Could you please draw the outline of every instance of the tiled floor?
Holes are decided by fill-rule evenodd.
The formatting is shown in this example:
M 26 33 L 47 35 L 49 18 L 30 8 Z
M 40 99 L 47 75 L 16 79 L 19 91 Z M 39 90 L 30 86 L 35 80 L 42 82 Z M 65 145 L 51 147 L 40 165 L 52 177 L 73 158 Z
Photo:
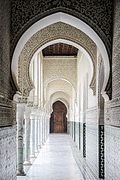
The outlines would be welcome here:
M 73 156 L 70 144 L 70 139 L 69 135 L 65 134 L 54 134 L 50 135 L 48 140 L 46 144 L 42 147 L 38 156 L 29 170 L 26 177 L 18 177 L 17 180 L 83 180 L 83 177 L 77 165 Z

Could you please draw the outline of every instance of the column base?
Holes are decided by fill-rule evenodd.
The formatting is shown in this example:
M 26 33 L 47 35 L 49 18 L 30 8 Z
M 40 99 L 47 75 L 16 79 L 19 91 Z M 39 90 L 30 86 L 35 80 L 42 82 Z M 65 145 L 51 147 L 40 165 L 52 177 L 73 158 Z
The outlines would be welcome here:
M 38 145 L 38 148 L 41 149 L 41 145 Z
M 24 164 L 25 165 L 31 165 L 33 164 L 29 161 L 25 161 Z
M 35 153 L 38 154 L 39 152 L 38 148 L 36 151 L 35 149 Z
M 30 155 L 31 158 L 36 158 L 36 156 L 34 155 Z
M 22 172 L 17 170 L 17 176 L 26 176 L 25 172 L 23 170 Z
M 44 143 L 46 142 L 42 142 L 42 145 L 46 144 Z

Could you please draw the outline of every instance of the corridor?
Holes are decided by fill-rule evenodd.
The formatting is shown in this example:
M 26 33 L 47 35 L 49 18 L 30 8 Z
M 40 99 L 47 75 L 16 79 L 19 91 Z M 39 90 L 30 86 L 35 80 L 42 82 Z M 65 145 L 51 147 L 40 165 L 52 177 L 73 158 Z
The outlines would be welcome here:
M 65 134 L 51 134 L 48 139 L 46 143 L 40 150 L 40 152 L 38 156 L 29 170 L 27 174 L 27 176 L 22 177 L 17 177 L 17 180 L 83 180 L 83 177 L 77 165 L 72 153 L 71 144 L 71 140 L 69 135 Z

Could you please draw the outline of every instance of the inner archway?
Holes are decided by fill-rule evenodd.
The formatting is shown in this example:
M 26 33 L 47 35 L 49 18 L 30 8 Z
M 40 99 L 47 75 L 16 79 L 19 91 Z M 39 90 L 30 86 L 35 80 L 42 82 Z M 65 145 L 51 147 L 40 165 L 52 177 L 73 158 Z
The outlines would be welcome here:
M 67 119 L 66 115 L 67 113 L 67 109 L 64 103 L 60 101 L 56 101 L 53 105 L 53 112 L 51 113 L 50 122 L 50 133 L 67 133 Z

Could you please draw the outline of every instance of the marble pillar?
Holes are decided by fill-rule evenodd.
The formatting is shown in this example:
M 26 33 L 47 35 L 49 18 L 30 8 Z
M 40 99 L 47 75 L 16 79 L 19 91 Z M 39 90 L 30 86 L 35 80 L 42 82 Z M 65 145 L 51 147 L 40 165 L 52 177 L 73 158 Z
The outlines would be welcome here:
M 35 118 L 33 114 L 31 116 L 31 157 L 33 157 L 34 159 L 35 155 Z
M 48 112 L 47 119 L 47 138 L 49 136 L 50 128 L 50 117 Z
M 46 140 L 45 137 L 45 129 L 46 131 L 45 126 L 45 112 L 43 118 L 44 130 L 44 144 Z
M 16 116 L 17 122 L 17 175 L 20 176 L 25 176 L 25 174 L 23 166 L 23 125 L 24 117 L 25 103 L 24 104 L 21 100 L 21 102 L 17 103 L 17 112 Z
M 44 142 L 46 142 L 46 114 L 44 114 Z
M 38 118 L 39 117 L 35 116 L 35 151 L 37 154 L 38 150 Z
M 39 133 L 38 134 L 39 136 L 38 143 L 40 149 L 42 145 L 41 141 L 42 139 L 41 128 L 41 118 L 39 114 L 38 120 L 39 118 L 38 123 L 39 124 L 38 128 L 39 126 L 38 131 Z
M 42 147 L 43 142 L 43 138 L 42 131 L 43 133 L 42 124 L 42 114 L 40 114 L 40 142 Z
M 46 138 L 47 141 L 47 136 L 48 124 L 47 114 L 47 112 L 45 116 L 46 122 L 45 120 L 46 123 L 45 128 L 46 126 L 45 130 L 46 128 L 46 134 L 45 132 Z
M 44 144 L 44 115 L 42 113 L 42 144 Z
M 39 115 L 38 118 L 38 151 L 40 148 L 40 143 L 39 145 L 40 139 L 40 129 L 39 131 L 40 127 L 39 120 Z
M 25 112 L 25 160 L 24 164 L 27 165 L 31 165 L 30 158 L 30 132 L 31 126 L 30 113 L 29 108 L 27 111 L 29 112 Z

